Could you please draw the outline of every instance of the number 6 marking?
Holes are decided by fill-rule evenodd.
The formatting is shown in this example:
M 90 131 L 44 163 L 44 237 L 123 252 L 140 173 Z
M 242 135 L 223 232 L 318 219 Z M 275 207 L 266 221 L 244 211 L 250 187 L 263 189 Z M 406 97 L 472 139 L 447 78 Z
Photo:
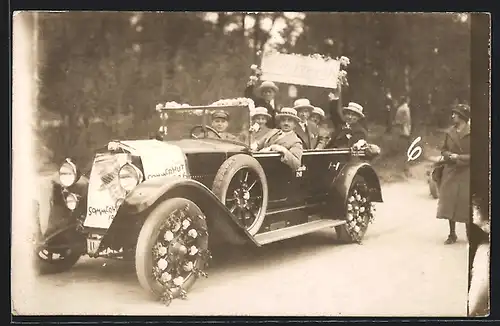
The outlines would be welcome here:
M 415 160 L 420 157 L 421 153 L 422 155 L 422 150 L 421 146 L 415 146 L 421 139 L 421 137 L 419 136 L 411 143 L 407 151 L 407 161 L 411 161 Z

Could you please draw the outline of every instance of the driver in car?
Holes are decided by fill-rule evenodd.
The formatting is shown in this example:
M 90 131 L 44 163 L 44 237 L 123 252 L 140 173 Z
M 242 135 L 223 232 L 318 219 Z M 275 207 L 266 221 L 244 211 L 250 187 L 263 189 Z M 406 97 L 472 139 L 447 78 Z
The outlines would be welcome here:
M 216 110 L 212 115 L 212 121 L 211 125 L 214 130 L 217 131 L 220 136 L 221 139 L 236 140 L 237 140 L 237 137 L 230 133 L 226 131 L 229 125 L 229 115 L 226 111 L 222 110 Z M 209 138 L 218 138 L 217 136 L 212 133 L 209 132 L 208 135 Z
M 280 125 L 280 129 L 273 129 L 264 137 L 251 145 L 252 150 L 263 151 L 278 151 L 281 155 L 281 161 L 289 166 L 294 170 L 297 170 L 301 165 L 301 160 L 303 152 L 303 145 L 301 140 L 297 135 L 294 130 L 300 119 L 297 115 L 297 110 L 290 108 L 283 108 L 280 112 L 276 114 L 276 119 Z

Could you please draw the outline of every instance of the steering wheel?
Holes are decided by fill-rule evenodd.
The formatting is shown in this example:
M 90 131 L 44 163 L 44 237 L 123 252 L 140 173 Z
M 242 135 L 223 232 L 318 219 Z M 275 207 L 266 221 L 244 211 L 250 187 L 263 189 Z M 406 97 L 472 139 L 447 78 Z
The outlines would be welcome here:
M 194 131 L 198 129 L 202 129 L 203 132 L 203 125 L 196 125 L 190 130 L 190 134 L 192 138 L 198 139 L 199 138 L 195 133 L 194 135 Z M 222 139 L 221 135 L 216 131 L 216 130 L 209 126 L 205 126 L 206 129 L 214 134 L 220 139 Z

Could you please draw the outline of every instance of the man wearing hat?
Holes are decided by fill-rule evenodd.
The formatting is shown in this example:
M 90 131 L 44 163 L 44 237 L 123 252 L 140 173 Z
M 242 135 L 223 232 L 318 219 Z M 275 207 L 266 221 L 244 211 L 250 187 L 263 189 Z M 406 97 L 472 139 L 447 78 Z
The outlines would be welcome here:
M 271 129 L 266 125 L 269 120 L 271 116 L 265 107 L 257 107 L 250 113 L 250 117 L 252 121 L 252 126 L 256 127 L 251 129 L 252 133 L 253 141 L 257 141 L 264 137 Z
M 270 81 L 263 81 L 257 89 L 255 88 L 258 78 L 252 74 L 245 90 L 244 96 L 253 100 L 256 107 L 263 107 L 267 109 L 270 117 L 266 125 L 270 128 L 276 128 L 277 126 L 275 119 L 275 115 L 280 111 L 279 106 L 276 102 L 276 95 L 279 91 L 279 89 L 274 82 Z
M 294 170 L 297 170 L 301 165 L 301 160 L 303 151 L 303 147 L 301 139 L 296 134 L 294 131 L 296 125 L 300 120 L 295 109 L 289 108 L 283 108 L 280 112 L 276 114 L 276 118 L 280 125 L 280 129 L 273 129 L 263 138 L 258 141 L 253 143 L 251 147 L 253 150 L 264 151 L 276 151 L 281 153 L 281 161 L 289 166 Z
M 294 107 L 300 120 L 298 124 L 295 129 L 297 136 L 302 140 L 305 149 L 324 148 L 326 144 L 324 139 L 319 134 L 319 130 L 317 125 L 313 123 L 310 123 L 309 119 L 315 107 L 311 105 L 308 99 L 303 98 L 301 99 L 297 99 L 294 103 Z
M 217 110 L 212 113 L 212 120 L 211 124 L 212 128 L 216 130 L 220 136 L 221 139 L 233 140 L 237 140 L 237 137 L 226 131 L 229 125 L 229 113 L 223 110 Z M 215 134 L 210 138 L 218 138 Z M 211 133 L 208 134 L 211 135 Z
M 350 147 L 362 139 L 366 140 L 368 133 L 366 129 L 363 126 L 360 121 L 366 117 L 363 112 L 363 108 L 359 103 L 350 102 L 347 107 L 344 107 L 342 113 L 345 123 L 341 126 L 340 130 L 336 131 L 334 136 L 328 145 L 328 147 Z
M 437 215 L 437 219 L 447 219 L 449 222 L 449 235 L 444 244 L 451 244 L 457 242 L 457 235 L 455 229 L 457 222 L 469 224 L 470 198 L 469 199 L 470 190 L 470 127 L 468 123 L 470 119 L 470 109 L 468 105 L 460 104 L 452 109 L 452 116 L 453 126 L 447 130 L 443 147 L 441 153 L 445 161 L 441 179 L 439 183 L 439 197 Z

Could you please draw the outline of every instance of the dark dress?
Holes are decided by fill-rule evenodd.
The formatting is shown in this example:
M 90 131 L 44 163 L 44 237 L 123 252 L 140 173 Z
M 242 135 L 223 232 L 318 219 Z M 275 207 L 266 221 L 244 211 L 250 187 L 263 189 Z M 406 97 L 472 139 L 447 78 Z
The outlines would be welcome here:
M 277 109 L 273 108 L 271 104 L 262 98 L 255 95 L 255 89 L 254 85 L 251 85 L 247 86 L 244 92 L 244 96 L 253 100 L 255 105 L 255 107 L 265 107 L 268 111 L 268 112 L 271 116 L 271 117 L 266 124 L 267 127 L 271 129 L 275 128 L 279 128 L 278 127 L 276 120 L 276 113 L 279 112 L 278 106 L 276 102 L 276 98 L 274 101 L 276 108 Z

